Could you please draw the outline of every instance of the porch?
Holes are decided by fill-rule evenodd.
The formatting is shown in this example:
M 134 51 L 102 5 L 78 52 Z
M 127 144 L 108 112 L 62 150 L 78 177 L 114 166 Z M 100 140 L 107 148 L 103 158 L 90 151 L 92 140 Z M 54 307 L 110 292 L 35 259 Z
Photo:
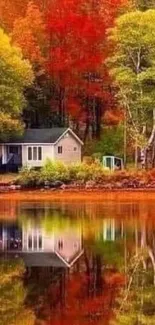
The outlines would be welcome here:
M 0 171 L 7 172 L 17 172 L 18 170 L 22 165 L 22 146 L 20 145 L 7 145 L 4 144 L 0 146 Z

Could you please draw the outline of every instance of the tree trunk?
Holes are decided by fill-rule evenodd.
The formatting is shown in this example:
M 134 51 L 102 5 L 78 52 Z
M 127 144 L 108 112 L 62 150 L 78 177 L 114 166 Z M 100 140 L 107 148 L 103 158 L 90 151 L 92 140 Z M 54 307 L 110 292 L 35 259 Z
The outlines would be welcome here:
M 138 148 L 137 139 L 136 137 L 135 144 L 135 167 L 137 170 L 138 166 Z
M 145 163 L 145 167 L 147 170 L 149 166 L 149 152 L 151 149 L 152 146 L 152 157 L 150 157 L 152 159 L 150 160 L 152 168 L 155 164 L 155 153 L 154 155 L 155 149 L 154 147 L 155 143 L 155 107 L 153 110 L 153 125 L 151 134 L 149 139 L 148 142 L 148 143 L 146 147 L 146 151 L 145 149 L 146 153 Z
M 83 138 L 84 144 L 86 142 L 89 132 L 89 128 L 90 124 L 89 119 L 88 117 L 86 120 L 86 125 L 84 133 L 84 140 Z
M 125 109 L 124 118 L 124 166 L 126 169 L 127 157 L 127 113 Z
M 96 111 L 95 109 L 96 117 L 96 138 L 99 139 L 100 139 L 101 135 L 101 105 L 99 101 L 100 100 L 96 101 Z
M 64 126 L 65 122 L 65 90 L 61 87 L 60 86 L 59 99 L 59 114 L 60 126 Z

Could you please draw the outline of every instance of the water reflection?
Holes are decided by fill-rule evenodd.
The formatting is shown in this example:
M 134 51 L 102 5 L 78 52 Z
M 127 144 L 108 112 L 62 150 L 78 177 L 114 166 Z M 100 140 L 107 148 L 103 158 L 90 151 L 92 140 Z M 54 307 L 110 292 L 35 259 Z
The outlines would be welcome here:
M 71 267 L 80 257 L 83 253 L 82 236 L 82 231 L 70 231 L 70 229 L 64 231 L 62 230 L 58 233 L 53 230 L 51 231 L 45 231 L 44 227 L 38 224 L 31 224 L 31 220 L 27 226 L 23 222 L 20 226 L 16 223 L 12 224 L 6 224 L 4 223 L 0 224 L 0 251 L 3 256 L 8 258 L 15 258 L 19 257 L 23 259 L 26 267 L 40 266 L 49 267 Z
M 140 203 L 136 202 L 132 203 L 110 202 L 100 203 L 75 204 L 42 202 L 22 202 L 10 203 L 8 207 L 5 202 L 0 208 L 1 217 L 0 228 L 0 252 L 1 262 L 23 261 L 25 268 L 23 275 L 23 285 L 26 290 L 24 302 L 25 307 L 34 313 L 33 324 L 60 325 L 79 325 L 101 324 L 108 325 L 113 315 L 116 299 L 121 288 L 128 288 L 128 281 L 124 274 L 129 275 L 137 257 L 144 270 L 149 272 L 149 285 L 155 285 L 155 243 L 154 204 L 146 202 Z M 10 317 L 4 324 L 10 324 Z M 139 263 L 135 273 L 138 280 L 137 272 Z M 145 249 L 145 255 L 141 254 Z M 141 272 L 139 281 L 141 284 Z

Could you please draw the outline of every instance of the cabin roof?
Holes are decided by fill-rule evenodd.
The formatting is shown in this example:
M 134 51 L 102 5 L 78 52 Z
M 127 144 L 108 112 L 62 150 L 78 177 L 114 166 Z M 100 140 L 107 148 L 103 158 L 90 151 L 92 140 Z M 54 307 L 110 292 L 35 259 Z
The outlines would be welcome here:
M 17 137 L 13 138 L 13 137 L 7 141 L 6 140 L 5 143 L 13 144 L 32 144 L 30 143 L 37 144 L 49 144 L 47 143 L 53 144 L 57 142 L 63 135 L 69 131 L 70 132 L 71 132 L 74 137 L 82 144 L 82 141 L 78 137 L 71 129 L 67 128 L 61 128 L 63 127 L 59 128 L 52 128 L 32 129 L 26 129 L 21 137 Z M 2 140 L 1 143 L 4 143 Z

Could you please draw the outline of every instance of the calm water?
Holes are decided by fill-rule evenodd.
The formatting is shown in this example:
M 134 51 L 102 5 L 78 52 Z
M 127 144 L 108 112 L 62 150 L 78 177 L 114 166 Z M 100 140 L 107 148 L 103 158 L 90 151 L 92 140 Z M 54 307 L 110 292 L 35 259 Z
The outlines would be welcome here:
M 82 203 L 18 202 L 4 202 L 0 205 L 0 260 L 24 264 L 23 272 L 21 276 L 24 293 L 23 306 L 32 312 L 34 319 L 34 324 L 59 325 L 78 325 L 97 324 L 108 325 L 114 316 L 114 311 L 117 298 L 122 289 L 128 286 L 126 277 L 130 265 L 134 265 L 135 258 L 140 258 L 145 271 L 149 271 L 149 281 L 144 283 L 146 288 L 154 285 L 155 265 L 154 261 L 155 251 L 155 203 L 147 201 L 141 202 L 115 202 L 109 201 L 102 203 Z M 29 325 L 33 323 L 23 321 L 19 324 Z M 144 258 L 141 253 L 149 248 Z M 7 324 L 7 315 L 5 321 L 0 324 Z M 12 313 L 10 324 L 14 321 Z M 154 314 L 154 308 L 152 312 L 151 318 Z M 12 279 L 12 291 L 14 283 Z M 140 279 L 138 286 L 142 283 Z M 154 320 L 151 324 L 155 324 Z

